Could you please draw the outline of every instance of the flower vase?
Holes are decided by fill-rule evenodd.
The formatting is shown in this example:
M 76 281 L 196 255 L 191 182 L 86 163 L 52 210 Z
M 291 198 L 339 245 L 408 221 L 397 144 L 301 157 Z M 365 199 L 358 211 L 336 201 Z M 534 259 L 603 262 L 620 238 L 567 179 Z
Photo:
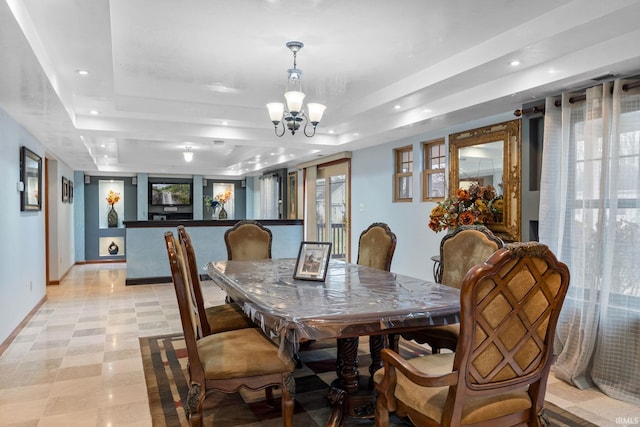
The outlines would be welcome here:
M 224 220 L 222 219 L 227 219 L 228 215 L 227 212 L 224 207 L 224 204 L 221 204 L 221 206 L 220 211 L 218 215 L 218 219 Z
M 111 205 L 111 209 L 109 210 L 107 218 L 108 222 L 108 227 L 110 228 L 114 227 L 118 227 L 118 214 L 113 205 Z

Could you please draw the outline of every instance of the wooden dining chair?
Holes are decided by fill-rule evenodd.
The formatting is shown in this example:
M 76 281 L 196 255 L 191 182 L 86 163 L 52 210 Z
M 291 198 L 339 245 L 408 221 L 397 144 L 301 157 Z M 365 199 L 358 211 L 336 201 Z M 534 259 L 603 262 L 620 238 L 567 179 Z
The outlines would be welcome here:
M 256 326 L 243 312 L 241 307 L 234 303 L 229 303 L 205 307 L 202 292 L 198 265 L 194 248 L 189 234 L 183 224 L 177 227 L 179 240 L 185 257 L 189 273 L 188 279 L 194 298 L 194 302 L 197 306 L 200 318 L 201 332 L 201 336 L 206 336 L 215 333 Z
M 270 387 L 279 387 L 282 391 L 281 406 L 284 427 L 292 427 L 293 421 L 295 382 L 292 374 L 295 364 L 292 360 L 281 358 L 276 345 L 256 328 L 247 328 L 213 334 L 197 339 L 199 318 L 197 306 L 194 302 L 187 282 L 189 273 L 178 243 L 171 232 L 166 232 L 164 236 L 174 286 L 178 303 L 188 358 L 189 391 L 185 408 L 191 426 L 202 426 L 203 403 L 214 391 L 233 393 L 244 387 L 253 390 L 266 389 Z
M 227 250 L 228 260 L 243 261 L 251 261 L 271 258 L 272 234 L 270 230 L 255 220 L 241 220 L 225 232 L 224 239 Z
M 558 318 L 569 284 L 569 270 L 545 245 L 535 242 L 509 244 L 495 252 L 485 263 L 475 266 L 464 277 L 461 292 L 461 327 L 456 353 L 433 354 L 407 360 L 387 348 L 382 351 L 384 368 L 377 372 L 374 378 L 378 394 L 375 419 L 377 427 L 389 426 L 389 411 L 408 417 L 415 426 L 540 426 L 548 375 L 553 359 L 553 343 Z
M 362 265 L 385 271 L 390 271 L 391 265 L 397 242 L 396 236 L 386 223 L 377 222 L 371 224 L 368 228 L 361 233 L 358 244 L 358 255 L 356 263 Z M 380 352 L 385 344 L 385 337 L 381 335 L 369 336 L 369 349 L 372 360 L 369 370 L 371 375 L 369 385 L 371 389 L 374 386 L 372 378 L 374 372 L 382 366 L 382 361 L 380 357 Z M 345 339 L 338 339 L 338 346 L 347 345 Z M 389 338 L 394 340 L 394 335 Z
M 466 274 L 472 267 L 485 261 L 497 250 L 504 246 L 503 241 L 492 233 L 485 225 L 470 225 L 457 227 L 453 232 L 444 236 L 440 245 L 440 254 L 442 278 L 440 283 L 459 289 Z M 440 352 L 443 348 L 455 351 L 457 344 L 460 326 L 459 324 L 452 324 L 426 328 L 422 330 L 403 334 L 403 338 L 413 340 L 422 344 L 428 344 L 434 353 Z
M 378 222 L 372 224 L 365 230 L 361 234 L 359 239 L 358 250 L 357 264 L 366 266 L 386 271 L 390 271 L 392 261 L 396 246 L 397 240 L 396 236 L 391 230 L 387 224 Z

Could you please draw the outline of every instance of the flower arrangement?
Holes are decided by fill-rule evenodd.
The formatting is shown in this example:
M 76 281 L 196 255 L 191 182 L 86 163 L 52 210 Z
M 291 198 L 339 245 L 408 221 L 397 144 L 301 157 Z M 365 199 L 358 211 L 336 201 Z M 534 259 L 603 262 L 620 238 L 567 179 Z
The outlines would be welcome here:
M 226 191 L 219 193 L 215 196 L 215 200 L 222 204 L 223 205 L 228 202 L 231 197 L 232 193 L 230 190 L 226 190 Z
M 204 195 L 204 202 L 205 206 L 212 208 L 214 211 L 220 206 L 220 202 L 219 201 L 214 199 L 210 196 L 206 195 L 205 197 Z
M 109 190 L 108 196 L 106 198 L 107 203 L 112 207 L 120 200 L 120 193 L 114 192 L 113 190 Z
M 476 184 L 472 184 L 468 190 L 457 189 L 455 197 L 447 198 L 431 210 L 430 219 L 428 225 L 431 230 L 438 232 L 448 228 L 455 228 L 462 225 L 485 224 L 501 221 L 504 202 L 502 196 L 497 196 L 494 186 L 480 186 Z

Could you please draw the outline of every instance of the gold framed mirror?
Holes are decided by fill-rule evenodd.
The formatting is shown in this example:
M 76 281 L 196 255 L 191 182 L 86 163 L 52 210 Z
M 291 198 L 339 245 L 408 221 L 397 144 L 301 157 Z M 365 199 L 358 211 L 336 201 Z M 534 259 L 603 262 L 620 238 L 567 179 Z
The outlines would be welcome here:
M 458 188 L 467 188 L 472 184 L 483 186 L 491 185 L 495 188 L 498 198 L 503 198 L 501 214 L 495 222 L 485 225 L 505 241 L 519 241 L 521 237 L 521 169 L 520 165 L 521 151 L 521 121 L 518 119 L 449 135 L 449 196 L 454 197 Z

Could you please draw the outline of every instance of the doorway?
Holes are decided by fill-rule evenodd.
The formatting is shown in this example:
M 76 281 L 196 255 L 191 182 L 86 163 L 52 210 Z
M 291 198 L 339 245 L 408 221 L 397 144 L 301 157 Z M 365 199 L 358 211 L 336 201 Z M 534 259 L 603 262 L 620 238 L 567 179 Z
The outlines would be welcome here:
M 332 243 L 332 258 L 349 262 L 350 254 L 350 158 L 328 164 L 318 165 L 315 173 L 307 174 L 306 178 L 308 201 L 307 205 L 312 213 L 305 218 L 308 238 Z

